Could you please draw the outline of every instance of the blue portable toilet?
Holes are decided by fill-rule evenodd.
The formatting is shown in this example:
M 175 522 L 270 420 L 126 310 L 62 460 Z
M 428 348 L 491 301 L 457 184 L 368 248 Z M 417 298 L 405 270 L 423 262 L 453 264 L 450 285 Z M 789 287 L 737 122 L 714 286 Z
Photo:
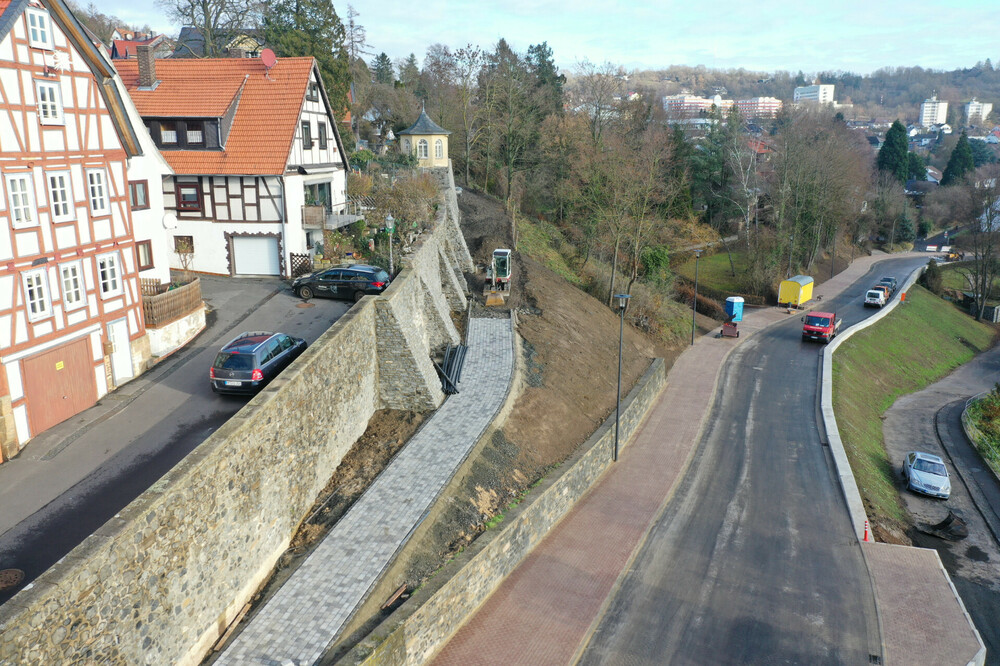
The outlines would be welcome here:
M 742 321 L 742 318 L 744 306 L 744 301 L 743 297 L 733 296 L 726 299 L 725 310 L 726 314 L 730 317 L 732 322 L 738 322 Z

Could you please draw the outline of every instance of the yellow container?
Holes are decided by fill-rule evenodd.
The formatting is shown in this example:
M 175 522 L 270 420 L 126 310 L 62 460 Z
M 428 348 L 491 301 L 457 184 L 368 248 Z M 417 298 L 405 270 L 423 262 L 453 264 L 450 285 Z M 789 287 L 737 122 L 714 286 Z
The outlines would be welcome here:
M 792 307 L 797 308 L 812 299 L 814 282 L 813 277 L 802 275 L 797 275 L 780 283 L 778 297 L 778 305 L 782 307 Z

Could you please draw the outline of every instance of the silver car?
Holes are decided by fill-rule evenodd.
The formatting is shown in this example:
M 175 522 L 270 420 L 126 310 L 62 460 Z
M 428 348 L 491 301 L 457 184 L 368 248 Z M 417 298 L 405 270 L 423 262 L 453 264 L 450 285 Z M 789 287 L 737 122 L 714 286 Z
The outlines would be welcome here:
M 903 466 L 903 475 L 910 490 L 927 495 L 944 499 L 949 498 L 951 490 L 949 474 L 943 460 L 936 455 L 914 451 L 907 454 Z

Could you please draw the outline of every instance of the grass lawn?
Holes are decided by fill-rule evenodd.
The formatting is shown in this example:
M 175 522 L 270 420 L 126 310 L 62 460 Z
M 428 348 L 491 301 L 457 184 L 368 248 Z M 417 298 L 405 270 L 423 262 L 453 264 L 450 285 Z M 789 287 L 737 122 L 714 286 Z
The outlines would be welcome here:
M 960 263 L 942 266 L 942 283 L 945 289 L 953 289 L 965 292 L 971 291 L 965 276 L 958 269 L 971 267 L 971 262 L 958 262 Z M 1000 278 L 994 280 L 992 294 L 1000 294 Z M 992 306 L 997 305 L 1000 301 L 995 298 L 987 298 L 987 304 Z
M 556 227 L 549 223 L 537 220 L 529 220 L 519 216 L 517 222 L 518 242 L 518 250 L 530 256 L 541 263 L 564 279 L 577 286 L 581 285 L 583 281 L 581 277 L 571 266 L 564 255 L 556 249 L 556 245 L 563 242 L 562 235 Z
M 907 301 L 878 323 L 854 335 L 841 345 L 834 357 L 833 400 L 841 436 L 865 505 L 873 522 L 886 518 L 904 523 L 908 521 L 894 484 L 895 471 L 889 461 L 883 445 L 880 417 L 899 396 L 920 390 L 992 346 L 994 335 L 993 326 L 977 322 L 953 304 L 937 297 L 915 284 L 907 294 Z
M 723 248 L 715 254 L 704 256 L 698 261 L 698 277 L 699 283 L 726 293 L 740 293 L 738 278 L 733 276 L 728 255 Z M 693 257 L 682 264 L 673 267 L 676 273 L 692 281 L 695 277 L 695 260 Z M 738 276 L 746 267 L 746 256 L 741 252 L 733 252 L 733 260 Z

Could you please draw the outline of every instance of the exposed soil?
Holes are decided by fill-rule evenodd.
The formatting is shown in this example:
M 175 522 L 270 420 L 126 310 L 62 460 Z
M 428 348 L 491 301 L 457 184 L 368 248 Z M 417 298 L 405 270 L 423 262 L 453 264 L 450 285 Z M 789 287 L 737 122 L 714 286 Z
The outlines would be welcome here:
M 407 588 L 413 590 L 484 530 L 486 523 L 524 493 L 530 485 L 572 454 L 614 410 L 618 367 L 619 318 L 612 310 L 533 260 L 514 252 L 512 286 L 503 307 L 485 307 L 483 272 L 465 275 L 470 289 L 472 317 L 508 317 L 516 310 L 523 372 L 521 385 L 511 388 L 518 397 L 504 425 L 467 465 L 468 472 L 438 503 L 444 507 L 422 541 L 411 543 L 401 555 L 405 563 Z M 280 562 L 271 580 L 253 600 L 256 607 L 280 587 L 320 539 L 352 505 L 422 422 L 426 415 L 386 410 L 374 414 L 364 435 L 343 460 Z M 487 266 L 495 248 L 513 248 L 510 218 L 499 201 L 466 188 L 459 198 L 463 232 L 475 264 Z M 669 367 L 681 349 L 666 349 L 641 332 L 625 326 L 622 355 L 622 394 L 627 393 L 656 356 L 664 356 Z M 456 313 L 456 324 L 463 335 L 467 326 L 462 313 Z M 382 618 L 374 616 L 367 625 L 375 625 Z

